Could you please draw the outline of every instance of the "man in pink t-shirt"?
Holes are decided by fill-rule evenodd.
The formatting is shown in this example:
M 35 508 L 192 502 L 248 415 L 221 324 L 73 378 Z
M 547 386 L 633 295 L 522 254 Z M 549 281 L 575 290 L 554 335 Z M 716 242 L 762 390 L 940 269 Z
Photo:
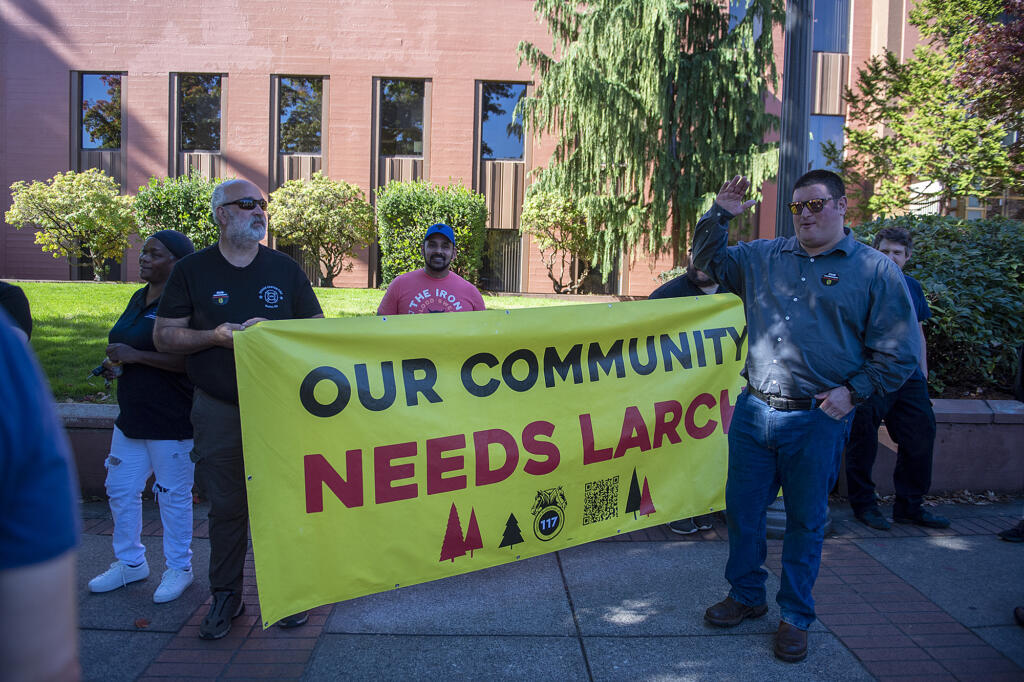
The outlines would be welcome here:
M 457 253 L 453 228 L 445 224 L 436 222 L 427 229 L 421 249 L 426 267 L 399 276 L 391 282 L 378 308 L 377 315 L 449 312 L 484 310 L 485 304 L 479 291 L 470 283 L 449 269 Z

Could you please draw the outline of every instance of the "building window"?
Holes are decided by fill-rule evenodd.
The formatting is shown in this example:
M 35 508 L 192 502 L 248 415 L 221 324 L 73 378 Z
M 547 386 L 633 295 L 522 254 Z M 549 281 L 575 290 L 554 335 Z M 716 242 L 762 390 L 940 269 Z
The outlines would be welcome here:
M 80 77 L 81 107 L 81 123 L 80 150 L 115 150 L 121 147 L 121 73 L 81 73 Z
M 850 0 L 815 0 L 814 4 L 813 31 L 813 52 L 825 52 L 848 53 L 848 47 L 850 20 Z
M 323 87 L 324 79 L 320 77 L 280 77 L 280 85 L 278 118 L 279 128 L 279 152 L 287 154 L 320 154 L 322 147 L 321 141 L 323 102 Z
M 486 160 L 524 160 L 523 126 L 521 117 L 514 115 L 516 105 L 526 94 L 527 84 L 496 82 L 483 82 L 482 87 L 480 114 L 481 146 L 481 157 Z
M 423 156 L 424 97 L 425 82 L 421 80 L 381 79 L 380 98 L 380 156 Z
M 731 32 L 745 17 L 752 0 L 729 0 L 729 31 Z M 763 22 L 762 17 L 758 16 L 754 18 L 753 35 L 755 40 L 761 36 Z
M 181 74 L 179 78 L 178 99 L 179 133 L 179 150 L 184 151 L 219 151 L 221 135 L 221 87 L 222 76 L 213 74 Z
M 844 143 L 844 135 L 843 130 L 845 123 L 845 116 L 811 115 L 809 123 L 809 138 L 807 169 L 827 169 L 837 171 L 835 167 L 829 164 L 824 154 L 822 147 L 827 142 L 833 142 L 838 149 L 842 150 Z

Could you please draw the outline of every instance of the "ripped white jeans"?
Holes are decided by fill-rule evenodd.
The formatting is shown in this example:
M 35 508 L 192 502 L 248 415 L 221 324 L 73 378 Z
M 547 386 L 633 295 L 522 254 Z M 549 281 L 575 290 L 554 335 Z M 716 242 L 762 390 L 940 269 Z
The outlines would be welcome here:
M 150 440 L 129 438 L 115 425 L 109 455 L 105 464 L 107 469 L 106 488 L 114 523 L 113 548 L 116 558 L 124 563 L 135 565 L 145 560 L 145 548 L 141 542 L 142 518 L 141 494 L 150 475 L 155 473 L 156 478 L 152 489 L 157 498 L 163 530 L 163 547 L 167 567 L 187 571 L 191 566 L 191 547 L 193 524 L 192 494 L 194 466 L 190 458 L 194 440 Z

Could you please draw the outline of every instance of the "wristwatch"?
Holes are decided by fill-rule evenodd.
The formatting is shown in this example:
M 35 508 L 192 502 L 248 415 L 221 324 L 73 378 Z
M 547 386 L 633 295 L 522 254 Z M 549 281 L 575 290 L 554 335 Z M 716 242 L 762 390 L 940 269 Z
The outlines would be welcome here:
M 857 392 L 849 381 L 843 383 L 843 386 L 847 388 L 849 392 L 850 396 L 851 403 L 855 406 L 860 404 L 865 401 L 867 396 L 863 396 Z

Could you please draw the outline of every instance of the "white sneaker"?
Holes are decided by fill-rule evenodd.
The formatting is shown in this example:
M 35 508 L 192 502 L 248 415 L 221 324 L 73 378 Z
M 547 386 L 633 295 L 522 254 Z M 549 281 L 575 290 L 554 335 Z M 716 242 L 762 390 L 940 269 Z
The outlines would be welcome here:
M 160 584 L 154 593 L 153 600 L 156 603 L 163 603 L 176 600 L 193 581 L 193 573 L 191 569 L 187 571 L 178 569 L 169 568 L 163 574 Z
M 118 560 L 111 564 L 108 570 L 88 582 L 89 591 L 96 593 L 108 592 L 122 587 L 130 583 L 146 579 L 149 575 L 148 563 L 144 561 L 140 566 L 132 567 Z

